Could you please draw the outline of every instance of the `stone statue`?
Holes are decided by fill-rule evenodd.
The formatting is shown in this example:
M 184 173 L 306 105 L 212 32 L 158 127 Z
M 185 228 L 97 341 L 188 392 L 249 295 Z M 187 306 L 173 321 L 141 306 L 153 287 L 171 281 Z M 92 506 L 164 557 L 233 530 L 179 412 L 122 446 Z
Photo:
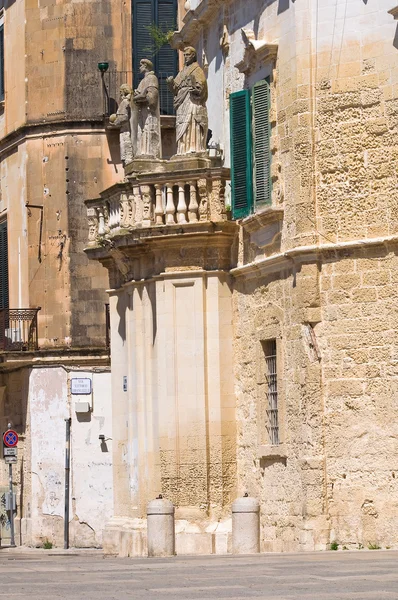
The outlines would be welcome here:
M 206 104 L 208 93 L 207 83 L 203 69 L 198 65 L 196 49 L 187 46 L 183 52 L 185 65 L 176 78 L 170 77 L 166 80 L 174 96 L 174 106 L 176 110 L 176 127 L 177 155 L 186 155 L 192 153 L 202 153 L 206 151 L 206 144 L 208 125 L 208 118 Z
M 130 122 L 131 120 L 131 108 L 130 103 L 132 90 L 128 84 L 123 84 L 120 88 L 120 95 L 121 101 L 116 114 L 110 115 L 109 122 L 116 128 L 120 128 L 120 150 L 121 158 L 124 166 L 132 162 L 133 158 L 133 148 L 131 136 Z
M 144 73 L 144 77 L 134 92 L 132 100 L 132 117 L 131 121 L 132 141 L 134 153 L 137 158 L 142 157 L 161 158 L 161 143 L 160 120 L 159 95 L 159 84 L 158 79 L 153 70 L 153 65 L 151 61 L 143 58 L 140 62 L 140 72 Z

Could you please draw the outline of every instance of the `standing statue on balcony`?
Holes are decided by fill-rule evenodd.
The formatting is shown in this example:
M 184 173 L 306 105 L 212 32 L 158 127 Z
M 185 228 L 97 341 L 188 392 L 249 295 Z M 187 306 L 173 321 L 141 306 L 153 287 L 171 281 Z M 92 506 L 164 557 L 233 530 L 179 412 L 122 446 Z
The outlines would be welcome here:
M 142 157 L 161 158 L 160 108 L 159 107 L 159 84 L 158 79 L 153 70 L 153 65 L 151 61 L 143 58 L 140 62 L 140 72 L 144 73 L 144 77 L 134 92 L 132 100 L 132 117 L 131 124 L 133 148 L 136 149 L 135 155 L 137 158 Z
M 206 105 L 208 94 L 207 81 L 203 70 L 198 64 L 196 50 L 192 47 L 186 47 L 183 52 L 185 65 L 175 78 L 170 77 L 166 80 L 174 96 L 174 106 L 176 110 L 176 127 L 177 155 L 186 155 L 192 153 L 204 153 L 206 149 L 206 142 L 208 126 L 208 117 Z
M 109 120 L 110 124 L 114 127 L 120 129 L 120 155 L 124 166 L 132 162 L 133 158 L 133 146 L 131 136 L 130 122 L 131 120 L 131 108 L 130 103 L 132 90 L 128 84 L 123 84 L 120 88 L 120 95 L 121 101 L 116 114 L 110 115 Z

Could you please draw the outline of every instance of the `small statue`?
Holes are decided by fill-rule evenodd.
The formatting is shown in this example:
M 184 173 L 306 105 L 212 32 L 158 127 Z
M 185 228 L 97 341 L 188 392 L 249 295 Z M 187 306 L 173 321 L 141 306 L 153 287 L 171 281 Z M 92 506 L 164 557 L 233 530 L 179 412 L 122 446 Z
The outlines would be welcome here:
M 161 152 L 160 111 L 159 104 L 159 84 L 158 79 L 153 70 L 153 65 L 151 61 L 143 58 L 140 62 L 140 72 L 144 73 L 144 77 L 133 94 L 132 103 L 132 119 L 131 126 L 133 147 L 135 150 L 135 157 L 142 157 L 161 158 Z
M 116 128 L 120 128 L 120 150 L 121 158 L 124 167 L 125 166 L 133 161 L 133 148 L 131 136 L 130 122 L 131 120 L 131 108 L 130 103 L 132 90 L 128 84 L 123 84 L 120 88 L 120 95 L 121 101 L 116 114 L 110 115 L 109 122 Z
M 192 47 L 186 47 L 183 52 L 185 65 L 175 78 L 168 77 L 167 82 L 174 96 L 174 106 L 176 110 L 176 127 L 177 155 L 186 155 L 192 153 L 204 153 L 206 149 L 206 144 L 208 125 L 208 117 L 206 103 L 208 96 L 208 91 L 205 73 L 198 63 L 196 50 Z

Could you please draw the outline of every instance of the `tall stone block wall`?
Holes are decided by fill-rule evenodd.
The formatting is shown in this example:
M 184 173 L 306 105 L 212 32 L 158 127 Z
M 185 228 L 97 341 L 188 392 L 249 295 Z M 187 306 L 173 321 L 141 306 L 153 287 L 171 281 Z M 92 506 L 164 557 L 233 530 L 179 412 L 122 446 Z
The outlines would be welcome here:
M 396 522 L 397 518 L 395 457 L 398 451 L 396 398 L 398 390 L 397 371 L 397 297 L 396 286 L 398 262 L 395 249 L 387 246 L 376 246 L 370 250 L 350 253 L 340 261 L 329 260 L 322 268 L 321 287 L 324 319 L 318 331 L 322 348 L 322 365 L 325 402 L 326 456 L 328 479 L 328 503 L 330 514 L 331 537 L 345 546 L 377 544 L 384 547 L 396 544 Z

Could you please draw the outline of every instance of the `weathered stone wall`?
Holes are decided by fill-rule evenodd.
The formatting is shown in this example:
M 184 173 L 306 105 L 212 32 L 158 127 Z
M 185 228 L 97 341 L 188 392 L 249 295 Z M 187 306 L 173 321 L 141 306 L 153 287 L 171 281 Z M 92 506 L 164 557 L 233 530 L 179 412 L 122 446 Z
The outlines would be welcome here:
M 325 405 L 325 449 L 328 480 L 328 502 L 331 530 L 331 538 L 347 546 L 360 543 L 366 546 L 370 543 L 384 547 L 396 545 L 396 522 L 397 518 L 395 457 L 398 451 L 396 398 L 398 389 L 397 368 L 397 310 L 396 285 L 398 269 L 396 246 L 384 246 L 348 253 L 342 261 L 329 260 L 322 268 L 321 287 L 324 320 L 319 325 Z
M 345 242 L 396 235 L 397 63 L 394 21 L 387 11 L 394 3 L 377 6 L 359 2 L 350 4 L 346 11 L 336 2 L 325 3 L 317 11 L 313 2 L 288 3 L 224 2 L 224 10 L 196 38 L 206 51 L 209 62 L 209 120 L 229 156 L 228 112 L 219 120 L 218 107 L 221 102 L 228 108 L 228 93 L 250 86 L 263 77 L 271 75 L 272 95 L 273 208 L 283 209 L 283 215 L 248 219 L 241 231 L 234 290 L 234 357 L 238 420 L 238 490 L 261 499 L 262 550 L 323 549 L 333 540 L 346 547 L 373 544 L 392 547 L 396 542 L 396 507 L 394 502 L 396 438 L 394 398 L 397 384 L 396 369 L 396 241 L 343 247 Z M 266 428 L 264 370 L 261 341 L 277 338 L 278 344 L 281 444 L 279 449 L 270 447 Z M 253 30 L 257 38 L 279 44 L 276 67 L 262 65 L 245 78 L 234 66 L 242 59 L 241 26 Z M 221 23 L 227 24 L 230 48 L 226 57 L 217 46 Z M 319 348 L 311 346 L 310 334 Z M 280 235 L 275 222 L 282 222 Z
M 105 290 L 108 286 L 107 272 L 97 263 L 91 263 L 83 253 L 87 231 L 83 201 L 94 196 L 123 176 L 116 134 L 106 135 L 103 118 L 104 106 L 101 77 L 97 67 L 99 61 L 107 60 L 112 70 L 131 71 L 131 54 L 120 40 L 130 41 L 130 11 L 119 1 L 100 0 L 93 2 L 46 2 L 43 6 L 34 2 L 17 1 L 5 9 L 5 30 L 7 53 L 5 61 L 6 95 L 4 112 L 0 112 L 0 131 L 1 191 L 0 216 L 7 215 L 9 230 L 10 307 L 41 306 L 39 317 L 39 333 L 41 346 L 105 346 Z M 25 208 L 26 202 L 36 207 Z M 11 133 L 19 127 L 19 135 Z

